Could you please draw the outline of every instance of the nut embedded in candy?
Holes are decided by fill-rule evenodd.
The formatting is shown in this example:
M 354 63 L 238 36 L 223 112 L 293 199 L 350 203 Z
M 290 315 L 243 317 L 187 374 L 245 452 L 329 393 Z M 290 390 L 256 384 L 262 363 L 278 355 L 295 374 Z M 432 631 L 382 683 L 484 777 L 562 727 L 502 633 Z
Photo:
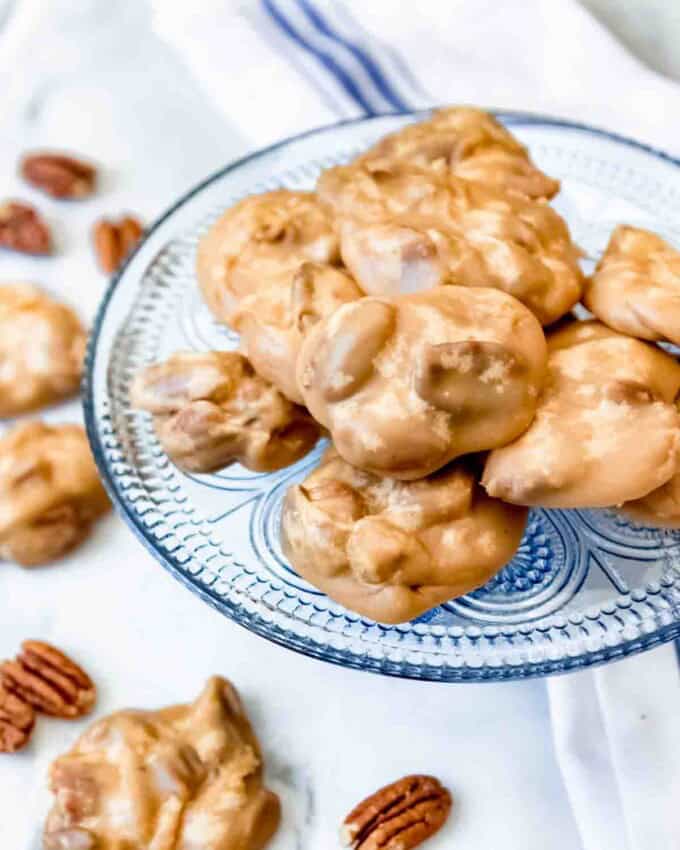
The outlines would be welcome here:
M 257 292 L 284 276 L 289 280 L 305 261 L 331 265 L 339 265 L 338 242 L 330 216 L 313 193 L 278 190 L 245 198 L 227 211 L 211 228 L 199 244 L 197 260 L 197 278 L 204 297 L 213 314 L 221 321 L 231 324 L 231 318 L 241 299 Z
M 126 846 L 162 850 L 262 850 L 277 829 L 280 818 L 279 799 L 263 785 L 262 755 L 235 688 L 223 678 L 212 677 L 194 703 L 169 707 L 154 711 L 130 710 L 117 712 L 96 722 L 80 737 L 70 752 L 57 759 L 50 768 L 50 786 L 56 800 L 47 818 L 43 838 L 45 850 L 115 850 Z
M 364 224 L 374 223 L 416 209 L 427 210 L 434 221 L 449 217 L 452 203 L 458 205 L 465 190 L 471 190 L 475 187 L 451 177 L 443 163 L 437 163 L 429 169 L 402 162 L 387 163 L 379 168 L 373 168 L 367 165 L 360 158 L 348 164 L 334 167 L 321 172 L 317 184 L 318 200 L 329 209 L 337 221 L 355 219 Z
M 607 248 L 586 288 L 584 303 L 600 320 L 612 328 L 626 334 L 651 341 L 668 341 L 680 345 L 680 252 L 654 233 L 630 226 L 619 226 L 614 230 Z
M 222 468 L 237 460 L 252 471 L 271 471 L 284 467 L 303 457 L 319 439 L 319 428 L 305 410 L 289 401 L 275 388 L 255 373 L 247 359 L 238 352 L 178 352 L 164 362 L 147 368 L 135 378 L 131 394 L 133 406 L 153 413 L 157 437 L 172 460 L 183 469 L 196 472 L 208 472 Z
M 489 494 L 516 504 L 563 508 L 607 507 L 641 499 L 665 484 L 675 474 L 680 446 L 680 415 L 674 403 L 680 387 L 680 364 L 660 349 L 612 330 L 597 322 L 573 322 L 548 337 L 549 353 L 548 372 L 544 391 L 539 399 L 535 418 L 528 430 L 512 443 L 492 451 L 487 460 L 482 482 Z
M 396 321 L 396 310 L 390 302 L 373 299 L 366 299 L 356 304 L 356 308 L 344 312 L 342 318 L 332 325 L 337 337 L 337 342 L 326 343 L 323 332 L 315 341 L 320 347 L 309 362 L 314 376 L 308 376 L 306 368 L 302 367 L 304 388 L 309 390 L 309 398 L 317 391 L 324 402 L 331 403 L 345 400 L 360 390 L 374 372 L 374 361 L 394 332 Z M 317 346 L 311 345 L 312 350 Z
M 434 407 L 462 417 L 466 414 L 470 417 L 492 415 L 501 406 L 511 411 L 522 405 L 525 379 L 528 371 L 525 361 L 502 344 L 495 341 L 461 341 L 426 345 L 418 362 L 414 378 L 414 388 L 418 395 Z M 491 377 L 496 374 L 500 376 L 507 382 L 507 389 L 500 394 L 494 389 L 490 391 Z
M 78 392 L 86 340 L 86 333 L 74 311 L 51 297 L 36 286 L 28 284 L 0 285 L 0 412 L 0 418 L 14 416 L 74 395 Z
M 535 166 L 526 149 L 505 127 L 488 112 L 470 107 L 452 107 L 436 111 L 428 121 L 407 126 L 383 139 L 365 155 L 366 160 L 378 166 L 383 162 L 406 161 L 427 166 L 443 158 L 453 174 L 465 179 L 519 192 L 529 197 L 551 199 L 559 190 L 559 182 L 546 175 Z
M 96 688 L 89 676 L 71 659 L 55 647 L 42 641 L 27 640 L 22 643 L 21 651 L 15 660 L 6 661 L 0 664 L 0 680 L 6 688 L 36 710 L 49 715 L 64 718 L 78 718 L 90 712 L 96 700 Z
M 331 266 L 304 261 L 293 274 L 285 273 L 268 285 L 241 299 L 231 318 L 231 326 L 241 334 L 241 347 L 257 373 L 271 383 L 293 402 L 302 403 L 303 399 L 297 383 L 296 362 L 304 338 L 313 325 L 336 310 L 340 305 L 356 300 L 362 296 L 361 290 L 345 272 Z
M 492 115 L 482 110 L 469 107 L 451 107 L 435 111 L 428 120 L 408 125 L 384 138 L 354 161 L 376 172 L 397 164 L 410 164 L 423 168 L 444 165 L 452 175 L 507 190 L 512 190 L 530 197 L 550 199 L 559 191 L 559 182 L 547 176 L 534 165 L 525 147 Z
M 510 442 L 530 425 L 543 381 L 546 361 L 545 337 L 535 317 L 517 300 L 497 290 L 448 286 L 391 299 L 367 297 L 342 307 L 312 328 L 305 340 L 298 361 L 298 381 L 310 413 L 329 430 L 337 450 L 348 463 L 379 475 L 408 480 L 423 477 L 463 454 L 489 449 Z
M 373 173 L 360 164 L 334 168 L 320 177 L 319 190 L 323 196 L 324 183 L 333 187 L 343 261 L 366 293 L 380 295 L 420 291 L 442 284 L 493 287 L 509 293 L 530 308 L 544 325 L 551 324 L 571 309 L 581 296 L 583 281 L 578 263 L 579 251 L 573 243 L 566 223 L 548 204 L 483 184 L 470 182 L 449 175 L 441 166 L 427 171 L 401 164 Z
M 294 568 L 306 579 L 347 608 L 379 622 L 396 623 L 408 621 L 439 604 L 481 586 L 514 556 L 523 534 L 528 512 L 487 497 L 469 470 L 460 461 L 420 481 L 406 482 L 374 476 L 348 465 L 333 448 L 328 450 L 319 465 L 302 484 L 291 488 L 286 496 L 282 517 L 282 544 Z
M 0 560 L 13 560 L 24 566 L 43 564 L 62 556 L 82 542 L 88 535 L 95 520 L 109 509 L 110 504 L 99 478 L 83 427 L 73 424 L 52 426 L 36 421 L 15 426 L 0 439 Z

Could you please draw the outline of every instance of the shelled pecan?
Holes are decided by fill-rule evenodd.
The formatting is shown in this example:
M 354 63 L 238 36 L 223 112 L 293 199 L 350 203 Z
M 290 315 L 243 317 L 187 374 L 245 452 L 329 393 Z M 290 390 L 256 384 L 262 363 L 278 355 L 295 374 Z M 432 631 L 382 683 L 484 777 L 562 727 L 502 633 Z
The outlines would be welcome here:
M 5 688 L 0 683 L 0 752 L 10 753 L 18 751 L 26 745 L 32 732 L 35 721 L 35 713 L 33 707 L 18 696 Z
M 48 226 L 37 211 L 30 205 L 16 201 L 8 201 L 0 203 L 0 247 L 23 253 L 39 255 L 45 255 L 50 253 L 51 243 L 51 234 Z
M 5 661 L 0 667 L 0 674 L 3 687 L 40 712 L 63 718 L 75 718 L 87 714 L 93 707 L 96 696 L 96 688 L 89 676 L 76 664 L 63 653 L 49 644 L 34 640 L 23 641 L 20 653 L 14 661 Z
M 75 157 L 56 153 L 44 152 L 38 152 L 25 155 L 20 164 L 20 173 L 27 182 L 55 198 L 62 199 L 82 199 L 92 194 L 95 188 L 97 172 L 93 166 Z
M 95 251 L 100 268 L 107 274 L 114 274 L 140 238 L 143 232 L 143 228 L 139 220 L 132 216 L 123 216 L 118 222 L 103 218 L 96 223 L 93 230 L 93 238 Z
M 452 804 L 451 795 L 436 778 L 423 775 L 409 775 L 381 789 L 361 802 L 352 810 L 343 823 L 342 836 L 343 845 L 357 850 L 412 850 L 437 832 L 447 820 Z

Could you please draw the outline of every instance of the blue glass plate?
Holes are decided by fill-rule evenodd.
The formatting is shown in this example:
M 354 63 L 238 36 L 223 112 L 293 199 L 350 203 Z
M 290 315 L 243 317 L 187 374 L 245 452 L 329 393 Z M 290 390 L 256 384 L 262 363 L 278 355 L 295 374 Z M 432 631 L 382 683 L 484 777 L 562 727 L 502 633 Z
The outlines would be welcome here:
M 286 647 L 338 664 L 404 677 L 450 681 L 514 679 L 570 670 L 608 661 L 651 647 L 680 635 L 680 534 L 638 527 L 610 511 L 533 511 L 525 538 L 515 559 L 482 589 L 437 608 L 413 622 L 395 627 L 380 626 L 343 609 L 295 574 L 281 551 L 278 534 L 282 496 L 290 482 L 300 480 L 319 458 L 321 446 L 295 466 L 275 474 L 253 474 L 236 465 L 214 475 L 184 475 L 170 463 L 155 438 L 148 415 L 131 410 L 128 395 L 131 378 L 142 367 L 180 349 L 233 348 L 237 337 L 213 321 L 198 293 L 193 270 L 196 245 L 201 234 L 222 211 L 242 196 L 279 187 L 310 188 L 321 169 L 345 161 L 380 137 L 419 116 L 390 115 L 341 124 L 291 139 L 232 164 L 193 190 L 160 219 L 110 287 L 98 314 L 88 353 L 85 408 L 88 431 L 100 470 L 116 505 L 134 532 L 166 569 L 215 608 L 255 632 Z M 651 228 L 680 245 L 680 168 L 672 159 L 643 145 L 585 126 L 527 114 L 503 113 L 499 115 L 529 147 L 540 168 L 563 181 L 557 204 L 592 267 L 614 226 L 622 221 Z

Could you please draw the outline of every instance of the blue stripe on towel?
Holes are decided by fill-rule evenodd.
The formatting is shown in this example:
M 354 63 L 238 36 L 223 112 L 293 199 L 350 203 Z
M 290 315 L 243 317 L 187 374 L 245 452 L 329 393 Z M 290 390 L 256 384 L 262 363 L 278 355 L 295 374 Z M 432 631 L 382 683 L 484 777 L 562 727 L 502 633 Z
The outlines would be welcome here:
M 341 45 L 351 53 L 363 67 L 378 90 L 388 103 L 398 110 L 405 111 L 410 108 L 386 78 L 378 63 L 364 50 L 358 45 L 349 40 L 333 29 L 319 9 L 314 6 L 309 0 L 297 0 L 297 4 L 305 13 L 307 17 L 320 33 Z
M 312 73 L 308 63 L 316 61 L 311 57 L 288 50 L 287 42 L 284 48 L 286 55 L 286 59 L 292 67 L 296 69 L 317 92 L 330 111 L 336 114 L 340 120 L 351 118 L 355 115 L 354 109 L 348 110 L 349 102 L 341 102 L 338 97 L 337 88 L 334 80 L 332 81 L 333 91 L 331 91 L 328 79 L 317 73 Z M 266 42 L 275 50 L 280 53 L 282 49 L 281 41 L 288 38 L 278 27 L 273 25 L 269 18 L 258 14 L 250 15 L 250 9 L 246 9 L 244 13 L 252 25 Z
M 382 56 L 382 65 L 389 69 L 388 76 L 399 83 L 399 87 L 402 93 L 406 92 L 405 96 L 410 109 L 431 107 L 437 100 L 425 89 L 405 59 L 394 45 L 379 38 L 373 33 L 368 32 L 362 23 L 343 0 L 334 0 L 333 8 L 334 20 L 341 21 L 345 31 L 351 33 L 355 41 L 368 45 L 372 54 Z
M 339 65 L 329 53 L 316 47 L 304 38 L 272 0 L 262 0 L 263 5 L 270 16 L 286 34 L 294 42 L 312 55 L 331 73 L 346 92 L 361 108 L 366 115 L 375 115 L 376 111 L 366 98 L 354 79 Z

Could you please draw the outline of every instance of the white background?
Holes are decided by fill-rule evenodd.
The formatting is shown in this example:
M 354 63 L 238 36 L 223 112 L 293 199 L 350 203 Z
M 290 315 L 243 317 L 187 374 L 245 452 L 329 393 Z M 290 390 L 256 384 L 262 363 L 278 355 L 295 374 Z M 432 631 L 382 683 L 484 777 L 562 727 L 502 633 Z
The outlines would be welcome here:
M 463 850 L 577 850 L 581 845 L 553 749 L 545 684 L 539 681 L 513 684 L 448 686 L 390 680 L 340 669 L 295 655 L 255 637 L 223 618 L 167 576 L 113 515 L 100 524 L 91 540 L 69 559 L 51 568 L 29 571 L 8 564 L 0 567 L 0 654 L 11 655 L 26 636 L 48 639 L 72 654 L 93 675 L 99 687 L 98 715 L 125 706 L 151 707 L 191 699 L 213 672 L 230 677 L 242 692 L 266 753 L 270 783 L 283 797 L 285 818 L 273 850 L 324 850 L 335 847 L 338 822 L 360 797 L 406 772 L 431 772 L 452 789 L 455 800 L 452 824 L 427 847 Z M 246 149 L 246 141 L 224 114 L 215 111 L 178 58 L 151 34 L 146 4 L 135 0 L 60 2 L 46 3 L 34 32 L 25 39 L 4 40 L 0 27 L 0 195 L 16 195 L 34 201 L 55 226 L 58 257 L 43 261 L 0 254 L 0 282 L 31 280 L 53 289 L 90 320 L 106 283 L 93 264 L 88 232 L 95 217 L 131 210 L 150 221 L 189 186 Z M 42 719 L 28 751 L 14 756 L 0 756 L 0 847 L 4 850 L 34 850 L 49 801 L 45 779 L 49 762 L 68 747 L 85 724 Z M 102 193 L 94 200 L 73 205 L 49 201 L 15 181 L 15 163 L 23 150 L 42 144 L 69 149 L 91 157 L 103 167 Z M 81 416 L 75 404 L 48 412 L 52 421 Z M 583 753 L 585 763 L 597 753 Z

